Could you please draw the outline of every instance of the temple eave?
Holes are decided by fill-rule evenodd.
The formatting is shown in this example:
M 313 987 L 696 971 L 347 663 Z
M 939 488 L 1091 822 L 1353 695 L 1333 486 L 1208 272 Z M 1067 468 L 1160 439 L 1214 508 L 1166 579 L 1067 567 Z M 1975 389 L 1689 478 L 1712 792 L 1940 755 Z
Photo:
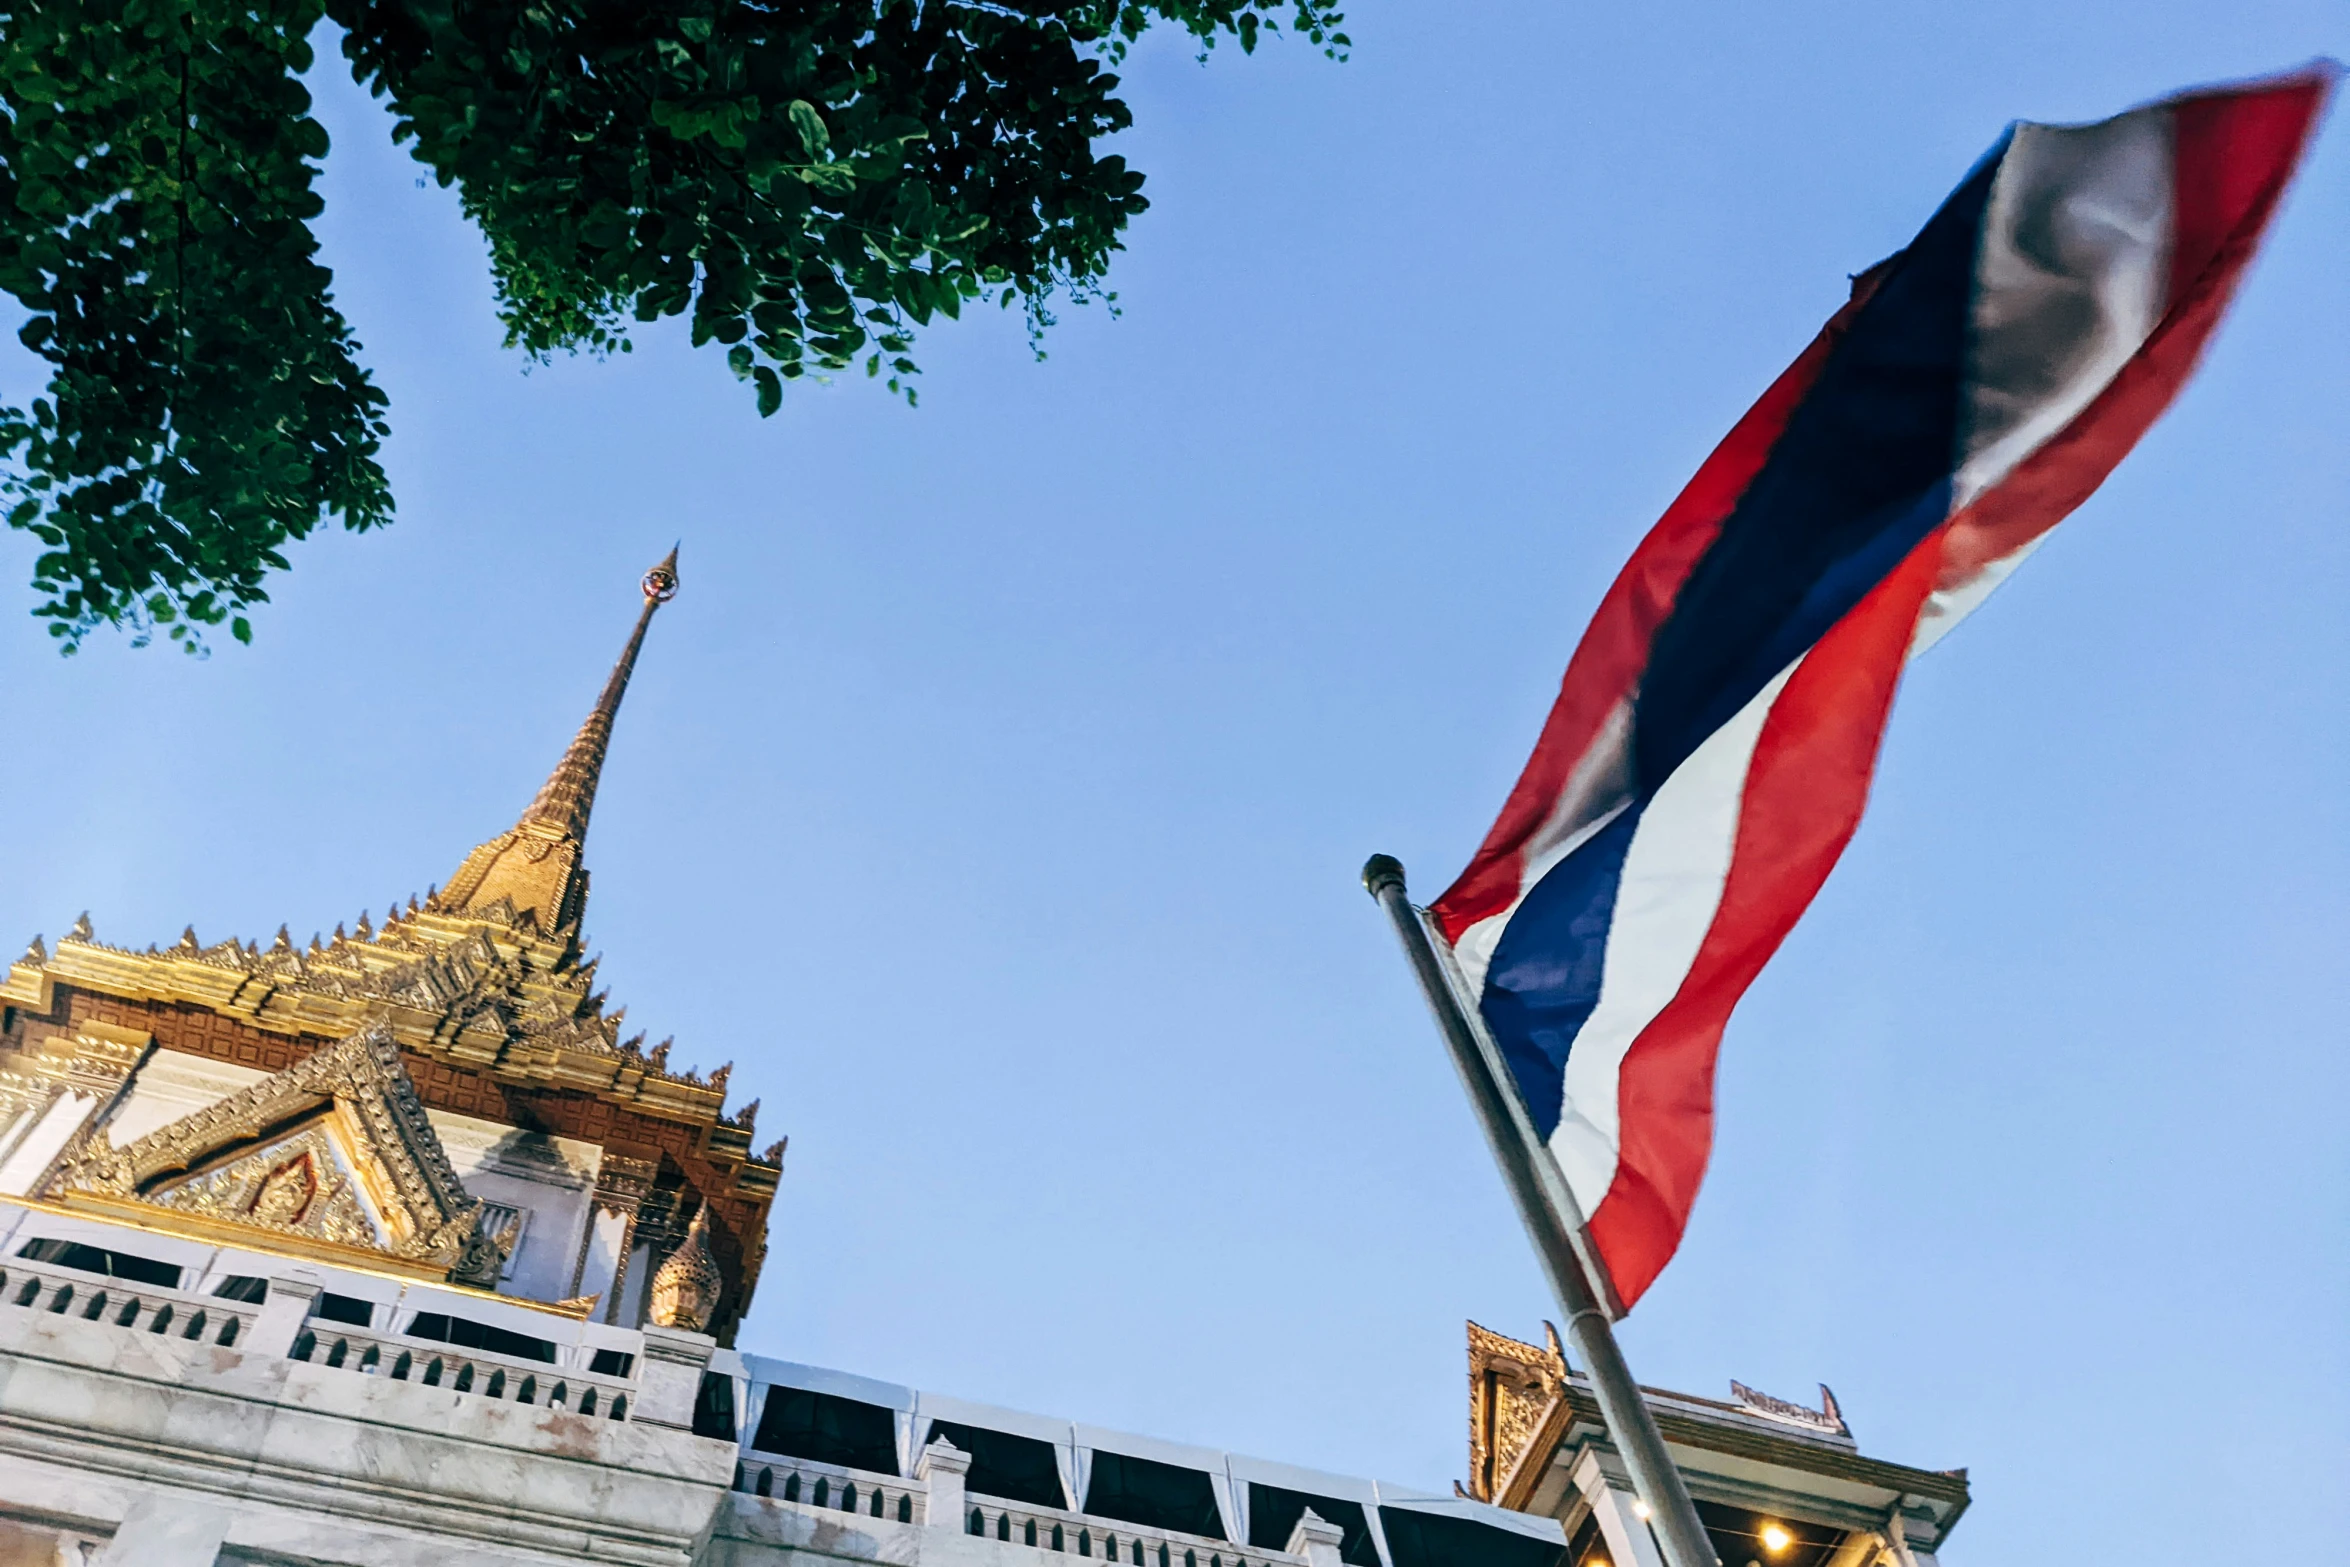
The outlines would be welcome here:
M 0 985 L 0 1003 L 38 1015 L 56 1010 L 58 987 L 86 990 L 128 1002 L 167 1006 L 192 1005 L 285 1037 L 337 1038 L 350 1034 L 371 1017 L 382 1017 L 401 1047 L 423 1057 L 477 1070 L 517 1086 L 568 1089 L 724 1134 L 725 1087 L 692 1073 L 669 1073 L 635 1050 L 615 1045 L 593 1048 L 505 1027 L 483 1028 L 480 1019 L 453 1008 L 428 1008 L 357 990 L 344 994 L 297 988 L 259 968 L 231 966 L 224 955 L 234 942 L 199 953 L 137 952 L 69 939 L 43 961 L 19 960 Z M 596 1025 L 611 1018 L 590 1016 L 579 1020 Z

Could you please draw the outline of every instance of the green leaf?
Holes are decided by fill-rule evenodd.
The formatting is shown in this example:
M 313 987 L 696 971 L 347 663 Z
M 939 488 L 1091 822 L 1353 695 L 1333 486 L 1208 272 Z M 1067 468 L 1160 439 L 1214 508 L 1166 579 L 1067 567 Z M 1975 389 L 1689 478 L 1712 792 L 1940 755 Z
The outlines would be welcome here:
M 824 121 L 814 106 L 803 99 L 795 99 L 788 104 L 787 113 L 790 121 L 797 132 L 810 159 L 820 158 L 829 150 L 830 138 Z
M 800 168 L 797 172 L 801 180 L 811 186 L 837 193 L 853 191 L 857 182 L 854 172 L 849 166 L 841 164 L 815 164 Z

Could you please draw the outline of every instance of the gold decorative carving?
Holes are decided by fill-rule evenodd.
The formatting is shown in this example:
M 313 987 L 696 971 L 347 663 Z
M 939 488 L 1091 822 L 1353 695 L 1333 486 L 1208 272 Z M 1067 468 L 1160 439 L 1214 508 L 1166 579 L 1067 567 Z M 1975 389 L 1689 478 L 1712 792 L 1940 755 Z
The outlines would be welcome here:
M 1467 1323 L 1470 1370 L 1470 1494 L 1488 1502 L 1499 1496 L 1532 1444 L 1544 1420 L 1567 1386 L 1567 1366 L 1553 1332 L 1547 1350 L 1497 1334 L 1473 1322 Z
M 355 1173 L 345 1168 L 323 1126 L 315 1126 L 205 1172 L 161 1184 L 145 1199 L 155 1205 L 355 1247 L 383 1249 L 387 1239 L 363 1200 Z
M 100 1134 L 60 1165 L 43 1193 L 63 1201 L 135 1206 L 151 1215 L 176 1212 L 260 1231 L 364 1247 L 458 1282 L 494 1284 L 504 1254 L 479 1225 L 480 1204 L 465 1191 L 426 1115 L 389 1031 L 378 1023 L 274 1075 L 119 1148 Z
M 587 1262 L 597 1234 L 593 1216 L 606 1213 L 624 1220 L 614 1273 L 603 1294 L 612 1300 L 616 1308 L 626 1282 L 631 1251 L 635 1242 L 637 1214 L 647 1193 L 651 1191 L 658 1163 L 604 1152 L 591 1197 L 591 1222 L 584 1226 L 569 1285 L 576 1297 L 584 1280 Z
M 352 938 L 306 950 L 248 947 L 231 940 L 197 951 L 129 951 L 68 937 L 43 961 L 22 960 L 10 967 L 0 1000 L 45 1012 L 58 982 L 132 1000 L 194 1005 L 277 1033 L 343 1036 L 380 1017 L 406 1049 L 492 1072 L 509 1080 L 572 1088 L 699 1125 L 715 1125 L 725 1096 L 697 1074 L 672 1072 L 648 1059 L 641 1037 L 624 1037 L 625 1012 L 607 1009 L 572 938 L 541 935 L 508 922 L 503 904 L 455 915 L 420 911 L 387 923 L 366 940 Z
M 653 1275 L 648 1298 L 648 1319 L 657 1326 L 703 1332 L 715 1310 L 723 1280 L 706 1234 L 708 1205 L 698 1207 L 682 1242 Z
M 652 1189 L 658 1166 L 656 1161 L 631 1158 L 606 1152 L 599 1165 L 592 1200 L 597 1210 L 630 1218 L 637 1213 L 645 1197 Z
M 19 1127 L 29 1128 L 64 1094 L 75 1093 L 102 1104 L 117 1094 L 144 1057 L 153 1040 L 151 1034 L 89 1020 L 68 1032 L 53 1032 L 39 1037 L 26 1049 L 13 1055 L 0 1073 L 0 1149 Z M 52 1160 L 52 1166 L 73 1156 L 87 1139 L 90 1122 L 86 1117 Z

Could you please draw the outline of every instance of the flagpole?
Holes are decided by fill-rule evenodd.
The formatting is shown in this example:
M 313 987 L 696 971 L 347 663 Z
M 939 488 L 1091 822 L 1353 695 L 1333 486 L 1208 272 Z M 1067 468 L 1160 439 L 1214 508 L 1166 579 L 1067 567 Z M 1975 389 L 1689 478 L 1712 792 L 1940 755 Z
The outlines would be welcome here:
M 1611 1439 L 1625 1463 L 1637 1494 L 1645 1504 L 1668 1567 L 1717 1567 L 1718 1560 L 1689 1493 L 1616 1342 L 1612 1327 L 1579 1253 L 1572 1194 L 1552 1191 L 1533 1150 L 1531 1127 L 1520 1129 L 1523 1113 L 1505 1087 L 1483 1037 L 1468 1018 L 1438 956 L 1419 911 L 1408 900 L 1401 862 L 1384 854 L 1372 856 L 1363 869 L 1364 886 L 1389 914 L 1566 1320 L 1565 1332 L 1588 1376 Z

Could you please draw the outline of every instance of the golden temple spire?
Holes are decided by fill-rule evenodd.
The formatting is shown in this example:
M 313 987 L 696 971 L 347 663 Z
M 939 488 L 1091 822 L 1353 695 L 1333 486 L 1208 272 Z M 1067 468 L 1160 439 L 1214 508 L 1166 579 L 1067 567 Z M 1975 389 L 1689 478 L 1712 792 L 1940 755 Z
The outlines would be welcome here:
M 575 838 L 584 839 L 613 724 L 654 611 L 676 595 L 678 584 L 676 568 L 678 550 L 674 547 L 667 557 L 646 574 L 641 585 L 645 601 L 632 633 L 595 706 L 558 765 L 521 819 L 559 827 Z
M 513 829 L 474 849 L 430 906 L 439 913 L 483 912 L 507 899 L 517 920 L 527 914 L 542 932 L 553 934 L 575 928 L 585 905 L 588 876 L 580 861 L 597 787 L 615 719 L 653 614 L 678 592 L 677 548 L 642 578 L 643 605 L 632 632 L 596 704 L 554 770 Z

